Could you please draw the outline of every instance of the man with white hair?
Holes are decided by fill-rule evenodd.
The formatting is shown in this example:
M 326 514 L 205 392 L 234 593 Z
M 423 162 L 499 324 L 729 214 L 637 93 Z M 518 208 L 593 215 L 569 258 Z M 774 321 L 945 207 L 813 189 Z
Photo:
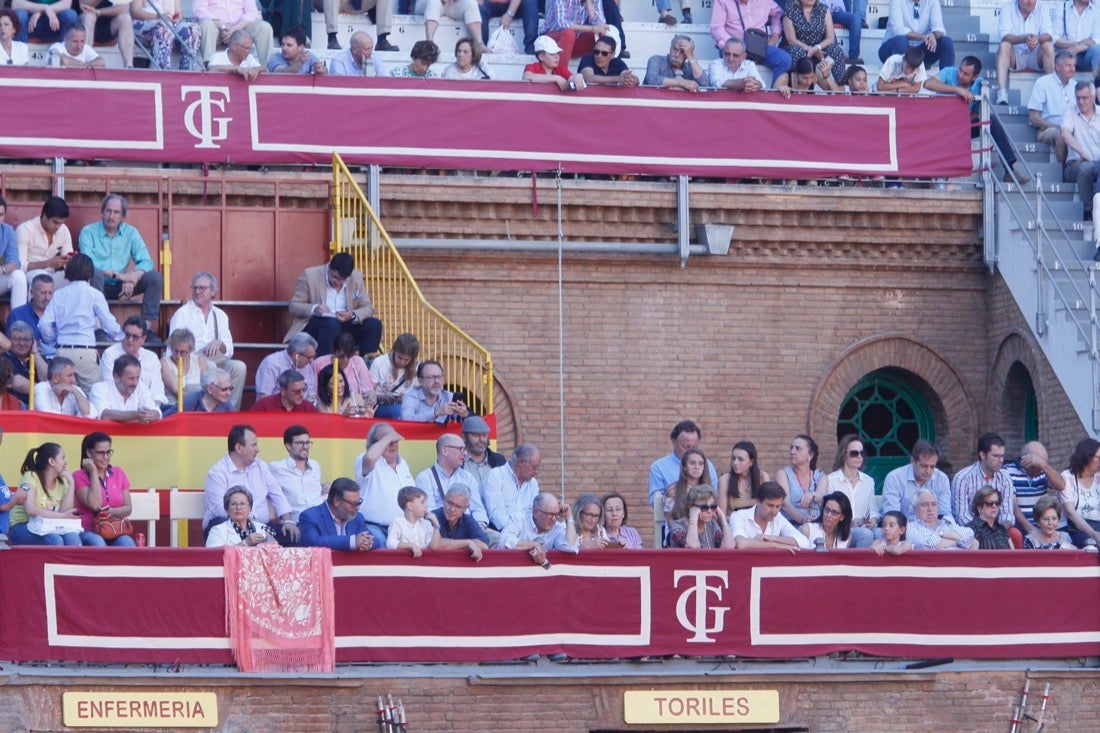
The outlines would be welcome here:
M 914 503 L 916 518 L 907 524 L 906 539 L 917 549 L 949 550 L 962 549 L 979 549 L 979 544 L 975 540 L 974 532 L 967 527 L 956 524 L 949 514 L 940 516 L 938 502 L 935 492 L 924 487 L 916 493 Z
M 74 363 L 70 359 L 58 356 L 49 363 L 46 382 L 39 382 L 34 389 L 34 411 L 92 418 L 96 418 L 98 413 L 77 383 Z
M 296 370 L 306 379 L 306 400 L 315 404 L 317 400 L 317 391 L 316 374 L 310 365 L 317 353 L 318 343 L 309 333 L 300 332 L 291 337 L 285 349 L 272 353 L 262 360 L 256 371 L 256 393 L 257 399 L 278 393 L 279 389 L 278 383 L 279 375 L 288 370 Z
M 169 333 L 181 328 L 187 328 L 195 337 L 195 350 L 211 360 L 229 373 L 233 387 L 230 399 L 234 409 L 239 411 L 246 373 L 246 364 L 232 358 L 234 351 L 233 339 L 226 312 L 212 304 L 218 292 L 217 278 L 209 272 L 201 271 L 194 275 L 191 281 L 191 300 L 180 306 L 170 320 Z
M 533 563 L 547 569 L 551 566 L 546 552 L 554 550 L 575 554 L 579 552 L 579 543 L 571 508 L 568 503 L 563 503 L 553 494 L 544 492 L 536 495 L 532 502 L 530 511 L 516 517 L 501 535 L 500 548 L 526 551 Z

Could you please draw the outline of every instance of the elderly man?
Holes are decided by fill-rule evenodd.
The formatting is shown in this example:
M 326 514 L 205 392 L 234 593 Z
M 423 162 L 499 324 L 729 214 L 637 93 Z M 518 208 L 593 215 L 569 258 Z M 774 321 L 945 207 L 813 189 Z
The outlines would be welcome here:
M 918 491 L 926 488 L 932 491 L 945 511 L 950 512 L 951 500 L 950 482 L 947 476 L 936 467 L 939 459 L 938 449 L 928 441 L 918 440 L 912 448 L 910 464 L 893 470 L 886 477 L 883 483 L 883 514 L 888 511 L 901 511 L 910 521 L 916 518 L 915 496 Z
M 1068 150 L 1061 128 L 1066 114 L 1074 110 L 1076 106 L 1074 77 L 1076 70 L 1075 55 L 1068 51 L 1060 51 L 1055 55 L 1054 72 L 1041 77 L 1036 81 L 1028 101 L 1028 122 L 1037 129 L 1036 137 L 1039 142 L 1052 146 L 1060 163 L 1065 164 Z
M 1010 477 L 1015 495 L 1017 509 L 1030 522 L 1034 522 L 1033 509 L 1036 501 L 1046 494 L 1057 495 L 1065 488 L 1065 482 L 1059 471 L 1050 465 L 1047 450 L 1041 442 L 1031 441 L 1023 445 L 1018 460 L 1003 465 L 1003 469 Z
M 71 0 L 12 0 L 10 6 L 16 12 L 21 29 L 14 39 L 26 43 L 32 37 L 43 42 L 50 42 L 62 39 L 68 28 L 78 24 L 78 13 L 73 9 Z
M 37 275 L 31 282 L 29 301 L 18 307 L 13 306 L 8 316 L 5 326 L 10 335 L 13 323 L 21 321 L 30 326 L 36 341 L 47 358 L 51 358 L 54 352 L 52 348 L 47 349 L 43 346 L 38 324 L 54 294 L 55 288 L 52 276 L 45 273 Z
M 244 31 L 255 41 L 259 58 L 266 59 L 270 57 L 273 43 L 273 30 L 270 24 L 263 21 L 255 0 L 194 0 L 192 7 L 192 14 L 200 23 L 202 42 L 202 57 L 204 62 L 211 66 L 215 51 L 219 45 L 229 46 L 231 36 L 238 31 Z
M 273 476 L 282 489 L 291 507 L 293 518 L 298 519 L 301 513 L 324 502 L 328 486 L 322 484 L 321 464 L 310 458 L 310 450 L 313 442 L 308 429 L 300 425 L 291 425 L 283 432 L 283 443 L 288 455 L 282 460 L 272 461 L 269 466 Z
M 161 412 L 145 385 L 141 381 L 141 364 L 136 358 L 124 353 L 115 360 L 112 373 L 113 380 L 98 382 L 92 387 L 90 396 L 92 405 L 101 419 L 146 424 L 153 422 L 161 418 Z
M 906 538 L 913 545 L 914 549 L 937 549 L 941 550 L 964 549 L 978 549 L 979 545 L 975 540 L 973 530 L 955 523 L 949 514 L 939 515 L 939 505 L 935 492 L 928 489 L 920 489 L 914 498 L 915 518 L 907 524 Z
M 745 38 L 747 28 L 766 32 L 769 36 L 764 62 L 772 71 L 775 84 L 788 71 L 792 64 L 792 59 L 789 53 L 779 48 L 778 44 L 782 31 L 781 23 L 783 12 L 777 4 L 771 0 L 715 0 L 712 9 L 710 32 L 717 46 L 723 50 L 723 57 L 728 49 L 727 43 L 732 39 L 741 40 Z M 712 63 L 711 84 L 717 88 L 724 85 L 714 77 L 714 67 Z M 756 91 L 751 88 L 743 91 Z
M 646 73 L 642 84 L 646 86 L 655 86 L 692 92 L 697 92 L 708 83 L 704 68 L 695 55 L 695 44 L 689 35 L 677 34 L 671 40 L 669 53 L 665 55 L 654 55 L 648 60 Z
M 262 360 L 256 371 L 256 394 L 258 398 L 276 394 L 278 390 L 278 376 L 288 370 L 298 370 L 305 378 L 307 387 L 306 400 L 315 403 L 317 396 L 316 374 L 310 366 L 317 354 L 318 342 L 307 333 L 299 333 L 290 338 L 285 349 L 269 355 Z
M 306 379 L 302 373 L 293 369 L 288 369 L 280 374 L 278 380 L 278 392 L 256 400 L 251 409 L 256 412 L 278 412 L 317 413 L 317 408 L 305 399 L 307 390 Z
M 382 331 L 382 322 L 374 317 L 374 311 L 362 273 L 354 269 L 354 259 L 347 252 L 338 252 L 327 264 L 307 268 L 299 277 L 289 307 L 290 313 L 295 318 L 284 340 L 288 340 L 298 333 L 303 331 L 316 339 L 318 355 L 323 356 L 332 353 L 333 340 L 342 332 L 351 333 L 357 341 L 361 356 L 377 353 Z
M 72 25 L 66 32 L 63 41 L 55 43 L 48 49 L 48 56 L 58 58 L 60 67 L 67 68 L 89 69 L 106 67 L 106 62 L 86 41 L 88 33 L 81 27 Z
M 811 548 L 810 541 L 789 522 L 781 513 L 787 494 L 780 485 L 774 482 L 766 482 L 759 487 L 757 500 L 754 506 L 734 511 L 730 516 L 729 527 L 737 548 L 762 549 L 774 549 L 794 551 Z
M 96 347 L 96 324 L 112 342 L 123 338 L 122 329 L 110 311 L 103 295 L 91 287 L 89 282 L 94 273 L 94 267 L 90 258 L 82 253 L 73 256 L 65 266 L 65 274 L 70 284 L 58 291 L 46 308 L 39 323 L 39 329 L 45 343 L 55 346 L 58 354 L 66 356 L 76 364 L 78 381 L 83 389 L 89 389 L 100 377 Z
M 1051 73 L 1055 63 L 1055 53 L 1049 8 L 1037 8 L 1037 0 L 1010 0 L 999 10 L 997 34 L 1000 40 L 995 62 L 998 87 L 996 103 L 1000 105 L 1008 105 L 1008 72 L 1031 70 Z M 1067 50 L 1071 57 L 1075 57 L 1077 53 Z
M 133 69 L 134 41 L 134 33 L 133 20 L 130 14 L 130 3 L 107 0 L 78 0 L 81 11 L 80 19 L 87 38 L 100 43 L 105 43 L 116 39 L 118 52 L 122 58 L 123 68 Z
M 1052 9 L 1052 31 L 1054 51 L 1066 50 L 1076 54 L 1077 67 L 1096 72 L 1100 54 L 1100 48 L 1097 44 L 1100 40 L 1100 13 L 1091 0 L 1069 0 L 1056 4 Z
M 239 410 L 246 373 L 245 363 L 233 359 L 233 340 L 227 316 L 224 311 L 212 304 L 218 290 L 216 278 L 210 272 L 200 271 L 191 280 L 192 299 L 180 306 L 171 318 L 169 332 L 182 328 L 190 329 L 195 338 L 195 349 L 229 372 L 233 385 L 231 400 L 235 410 Z
M 651 463 L 648 482 L 649 502 L 652 506 L 655 496 L 661 495 L 672 484 L 680 478 L 681 462 L 684 454 L 691 449 L 698 448 L 702 437 L 701 428 L 692 420 L 682 420 L 675 425 L 670 434 L 673 452 Z M 707 459 L 708 484 L 717 487 L 717 474 L 713 464 Z
M 952 39 L 946 33 L 939 0 L 891 0 L 888 27 L 878 53 L 881 61 L 885 62 L 890 56 L 903 53 L 911 46 L 921 46 L 924 50 L 924 64 L 926 69 L 938 62 L 941 68 L 955 65 L 955 53 Z
M 72 361 L 59 355 L 50 362 L 47 373 L 47 381 L 36 384 L 34 390 L 34 407 L 36 411 L 80 417 L 95 418 L 99 416 L 86 395 L 76 383 L 75 367 Z
M 379 59 L 373 56 L 374 46 L 374 39 L 364 31 L 357 31 L 352 34 L 348 48 L 330 60 L 329 73 L 338 76 L 364 76 L 379 77 L 384 75 L 383 66 Z
M 482 559 L 482 552 L 488 548 L 489 540 L 481 526 L 470 513 L 472 492 L 468 486 L 453 483 L 445 493 L 441 507 L 432 510 L 436 517 L 440 532 L 440 540 L 439 549 L 445 550 L 450 549 L 466 550 L 475 561 Z
M 1002 501 L 998 519 L 1007 529 L 1015 526 L 1018 522 L 1025 528 L 1024 535 L 1035 529 L 1015 505 L 1014 494 L 1011 477 L 1003 468 L 1006 451 L 1005 440 L 996 433 L 988 432 L 979 437 L 977 448 L 978 461 L 955 474 L 951 485 L 953 518 L 961 525 L 966 526 L 975 518 L 971 508 L 974 495 L 984 486 L 991 486 L 999 491 Z
M 254 81 L 265 69 L 253 54 L 255 41 L 247 31 L 239 30 L 233 32 L 228 39 L 226 49 L 215 53 L 209 62 L 208 67 L 210 71 L 238 74 L 248 81 Z
M 481 502 L 481 489 L 491 469 L 507 464 L 506 456 L 489 449 L 489 437 L 490 429 L 488 424 L 481 416 L 471 415 L 462 421 L 462 435 L 466 452 L 463 468 L 474 477 L 476 481 L 471 487 L 473 491 L 477 493 L 477 501 Z
M 230 412 L 234 411 L 229 399 L 233 386 L 228 372 L 218 367 L 209 367 L 203 374 L 201 378 L 201 389 L 193 392 L 184 398 L 183 411 L 188 412 Z
M 4 221 L 6 215 L 7 205 L 6 200 L 0 195 L 0 256 L 2 256 L 2 265 L 0 265 L 0 295 L 10 291 L 12 309 L 19 308 L 27 302 L 27 278 L 20 265 L 17 242 L 14 228 Z
M 451 420 L 461 420 L 469 415 L 468 409 L 462 401 L 456 398 L 454 393 L 444 389 L 444 372 L 441 364 L 433 360 L 426 360 L 419 365 L 417 372 L 419 386 L 410 389 L 402 399 L 401 419 L 407 421 L 432 422 L 443 424 Z
M 363 514 L 367 521 L 367 528 L 373 536 L 376 545 L 384 547 L 387 537 L 389 524 L 400 511 L 397 501 L 397 494 L 401 488 L 415 484 L 407 462 L 399 453 L 399 442 L 404 438 L 388 423 L 375 423 L 368 432 L 365 451 L 357 456 L 353 464 L 353 470 L 364 500 Z
M 61 197 L 51 196 L 44 204 L 39 216 L 23 222 L 15 229 L 19 261 L 28 281 L 32 281 L 39 274 L 44 273 L 51 276 L 56 288 L 65 285 L 64 266 L 74 253 L 70 231 L 65 223 L 69 216 L 69 208 Z
M 766 86 L 754 62 L 747 60 L 744 42 L 732 37 L 723 44 L 721 58 L 713 60 L 710 64 L 708 78 L 713 88 L 745 92 L 754 92 L 763 90 Z
M 325 61 L 313 55 L 307 47 L 308 40 L 305 32 L 300 26 L 287 30 L 282 34 L 280 50 L 274 53 L 267 61 L 267 71 L 271 73 L 300 75 L 305 74 L 322 75 L 326 73 Z
M 101 381 L 109 381 L 113 372 L 114 363 L 119 356 L 127 354 L 138 359 L 141 369 L 141 380 L 146 386 L 153 400 L 160 406 L 171 403 L 166 395 L 162 377 L 160 360 L 154 352 L 143 348 L 146 340 L 146 323 L 141 317 L 131 316 L 122 324 L 123 340 L 108 347 L 102 354 L 99 365 Z
M 482 488 L 484 507 L 489 520 L 487 532 L 493 546 L 499 546 L 500 532 L 529 512 L 533 499 L 539 492 L 537 477 L 542 458 L 540 450 L 533 444 L 526 443 L 518 445 L 509 462 L 502 466 L 491 470 Z
M 542 492 L 533 497 L 530 510 L 518 515 L 501 534 L 500 548 L 526 551 L 533 563 L 547 569 L 552 566 L 546 554 L 552 549 L 574 554 L 579 553 L 579 542 L 569 503 L 561 503 L 553 494 Z
M 11 347 L 0 355 L 0 358 L 7 358 L 12 365 L 13 381 L 9 391 L 17 397 L 24 405 L 28 402 L 31 385 L 29 380 L 31 359 L 35 360 L 34 365 L 36 375 L 40 376 L 46 373 L 47 363 L 35 346 L 35 337 L 31 325 L 22 320 L 18 320 L 8 326 Z
M 353 479 L 341 477 L 334 480 L 328 490 L 327 501 L 302 511 L 299 519 L 301 527 L 301 545 L 305 547 L 326 547 L 331 550 L 354 551 L 369 551 L 376 546 L 371 532 L 366 529 L 366 521 L 358 511 L 362 503 L 359 487 Z
M 299 530 L 292 516 L 290 506 L 281 488 L 272 475 L 266 462 L 258 460 L 260 450 L 256 433 L 251 425 L 239 424 L 232 427 L 227 435 L 228 453 L 210 468 L 204 482 L 204 500 L 206 508 L 203 521 L 204 530 L 208 533 L 211 526 L 227 519 L 222 498 L 231 487 L 242 486 L 248 490 L 253 500 L 252 519 L 265 524 L 272 524 L 271 506 L 281 521 L 280 543 L 298 543 Z
M 1084 206 L 1084 221 L 1091 221 L 1093 212 L 1093 198 L 1097 177 L 1100 172 L 1100 117 L 1097 113 L 1095 88 L 1091 82 L 1077 82 L 1075 88 L 1075 108 L 1067 107 L 1062 119 L 1061 136 L 1067 148 L 1067 160 L 1063 176 L 1065 182 L 1076 182 L 1078 195 Z
M 163 278 L 156 268 L 139 230 L 125 222 L 128 211 L 128 201 L 121 194 L 108 194 L 101 203 L 101 220 L 83 227 L 79 236 L 79 250 L 91 258 L 95 266 L 95 273 L 90 284 L 110 299 L 129 300 L 136 295 L 143 295 L 141 314 L 147 330 L 154 331 L 159 318 Z
M 481 500 L 479 488 L 480 484 L 477 478 L 464 470 L 465 448 L 463 439 L 456 435 L 448 433 L 439 437 L 436 442 L 436 450 L 437 458 L 434 464 L 425 469 L 416 476 L 415 484 L 427 494 L 429 511 L 440 508 L 444 505 L 444 498 L 450 486 L 461 485 L 471 489 L 471 509 L 474 519 L 480 524 L 484 525 L 488 523 L 488 518 Z

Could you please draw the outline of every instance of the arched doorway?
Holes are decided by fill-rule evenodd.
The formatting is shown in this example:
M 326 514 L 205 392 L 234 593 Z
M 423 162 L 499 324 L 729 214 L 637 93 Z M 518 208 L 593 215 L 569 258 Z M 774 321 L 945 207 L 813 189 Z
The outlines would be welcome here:
M 863 440 L 867 454 L 864 471 L 873 477 L 879 494 L 885 476 L 892 470 L 908 462 L 912 446 L 919 438 L 935 442 L 935 423 L 932 411 L 920 390 L 903 370 L 885 367 L 866 374 L 849 390 L 841 404 L 836 426 L 837 439 L 848 433 L 856 433 Z
M 1001 431 L 1010 447 L 1010 451 L 1017 451 L 1026 442 L 1038 439 L 1038 415 L 1036 391 L 1030 372 L 1024 364 L 1015 360 L 1009 367 L 1005 377 L 1000 407 L 1003 422 L 1001 426 Z

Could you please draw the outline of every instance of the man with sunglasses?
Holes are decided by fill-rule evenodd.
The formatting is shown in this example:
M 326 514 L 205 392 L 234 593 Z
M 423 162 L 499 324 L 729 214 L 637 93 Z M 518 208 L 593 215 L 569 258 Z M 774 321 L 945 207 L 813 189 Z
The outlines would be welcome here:
M 601 36 L 596 42 L 591 53 L 582 57 L 578 69 L 588 85 L 600 85 L 630 87 L 635 87 L 639 85 L 639 79 L 627 66 L 625 62 L 615 56 L 617 41 L 612 36 Z
M 998 490 L 1003 501 L 997 520 L 1007 528 L 1011 528 L 1019 524 L 1026 535 L 1035 529 L 1015 503 L 1015 494 L 1011 477 L 1003 467 L 1006 450 L 1004 438 L 995 433 L 989 432 L 980 436 L 977 447 L 978 461 L 955 474 L 951 484 L 952 513 L 956 522 L 961 526 L 966 526 L 975 518 L 971 507 L 974 495 L 984 486 L 991 486 Z
M 307 547 L 326 547 L 332 550 L 355 551 L 368 551 L 374 548 L 373 538 L 364 518 L 358 511 L 362 503 L 358 485 L 353 479 L 341 477 L 334 480 L 329 488 L 327 502 L 307 509 L 300 514 L 301 545 Z

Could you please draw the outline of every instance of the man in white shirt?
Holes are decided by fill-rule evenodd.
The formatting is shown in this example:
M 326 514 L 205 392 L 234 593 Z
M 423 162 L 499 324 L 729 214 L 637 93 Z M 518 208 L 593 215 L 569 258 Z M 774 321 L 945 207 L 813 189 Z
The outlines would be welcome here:
M 437 460 L 433 465 L 425 469 L 416 476 L 416 486 L 427 493 L 429 512 L 444 507 L 445 497 L 452 485 L 464 485 L 470 492 L 469 512 L 478 523 L 483 526 L 487 525 L 488 519 L 481 498 L 479 480 L 463 468 L 466 451 L 463 439 L 449 432 L 439 437 L 436 442 Z
M 193 276 L 191 283 L 192 299 L 179 307 L 170 321 L 169 333 L 180 328 L 188 328 L 195 337 L 195 349 L 229 373 L 233 386 L 233 392 L 230 398 L 234 410 L 239 410 L 247 368 L 243 362 L 232 359 L 234 348 L 228 318 L 224 311 L 212 304 L 218 292 L 217 281 L 214 275 L 203 270 Z
M 1052 10 L 1052 31 L 1055 51 L 1067 50 L 1077 55 L 1077 66 L 1095 71 L 1100 58 L 1100 12 L 1091 0 L 1062 0 Z
M 546 555 L 550 549 L 575 554 L 579 552 L 579 542 L 570 506 L 566 503 L 561 503 L 557 497 L 549 493 L 539 493 L 534 497 L 530 511 L 516 517 L 502 534 L 500 548 L 526 551 L 532 562 L 546 569 L 552 566 Z
M 99 415 L 83 391 L 77 384 L 75 366 L 72 360 L 58 355 L 49 363 L 46 382 L 40 382 L 34 386 L 34 409 L 38 411 L 73 416 L 95 418 Z
M 301 512 L 311 507 L 319 505 L 325 502 L 329 485 L 323 484 L 320 464 L 309 457 L 312 442 L 308 429 L 300 425 L 291 425 L 283 433 L 284 446 L 288 454 L 286 458 L 269 463 L 271 474 L 282 489 L 291 508 L 293 520 L 298 520 Z
M 265 69 L 252 53 L 255 44 L 248 32 L 243 30 L 233 31 L 229 37 L 226 49 L 215 53 L 208 63 L 209 71 L 239 74 L 247 81 L 254 81 Z
M 482 488 L 484 505 L 492 528 L 486 530 L 491 546 L 498 547 L 501 540 L 500 532 L 529 513 L 535 496 L 539 493 L 537 473 L 541 465 L 541 452 L 534 444 L 525 443 L 517 446 L 510 461 L 505 465 L 491 470 Z
M 397 500 L 397 494 L 401 488 L 415 484 L 406 460 L 399 453 L 399 443 L 403 438 L 389 423 L 378 423 L 372 426 L 367 436 L 366 451 L 358 455 L 353 464 L 353 471 L 360 488 L 363 501 L 361 513 L 367 521 L 367 528 L 373 536 L 375 546 L 384 547 L 387 539 L 389 524 L 400 510 Z
M 1093 198 L 1097 176 L 1100 171 L 1100 115 L 1098 115 L 1094 87 L 1091 82 L 1077 82 L 1075 88 L 1076 107 L 1063 116 L 1061 134 L 1067 148 L 1067 162 L 1064 172 L 1064 181 L 1076 182 L 1079 196 L 1084 206 L 1084 221 L 1090 221 L 1093 211 Z
M 141 381 L 141 364 L 136 358 L 124 353 L 115 360 L 112 375 L 113 381 L 96 382 L 91 391 L 91 401 L 101 419 L 147 424 L 161 418 L 161 412 L 151 396 L 148 389 Z
M 1037 0 L 1010 0 L 999 11 L 997 36 L 1001 39 L 996 58 L 998 89 L 996 101 L 997 105 L 1008 105 L 1008 71 L 1034 70 L 1048 73 L 1052 71 L 1055 63 L 1055 52 L 1048 8 L 1037 8 Z
M 786 550 L 793 553 L 800 549 L 811 549 L 809 539 L 795 528 L 781 512 L 787 494 L 779 484 L 769 481 L 759 486 L 757 502 L 755 506 L 735 511 L 731 514 L 729 525 L 736 542 L 736 548 Z
M 754 92 L 764 90 L 766 86 L 754 62 L 747 59 L 746 48 L 744 42 L 735 38 L 729 38 L 722 47 L 722 57 L 711 62 L 709 69 L 709 78 L 712 86 L 719 89 L 726 89 L 744 92 Z
M 1037 128 L 1036 141 L 1052 146 L 1060 163 L 1065 164 L 1067 156 L 1067 145 L 1061 133 L 1063 117 L 1076 106 L 1074 77 L 1076 70 L 1076 56 L 1070 51 L 1059 51 L 1055 58 L 1054 72 L 1040 77 L 1034 85 L 1027 105 L 1029 112 L 1028 120 L 1031 125 Z
M 145 321 L 139 316 L 130 316 L 123 324 L 123 340 L 106 348 L 100 359 L 100 367 L 101 381 L 111 381 L 115 362 L 120 355 L 127 354 L 138 359 L 141 370 L 141 380 L 158 406 L 162 406 L 168 403 L 162 378 L 160 360 L 153 351 L 143 348 L 146 338 Z
M 86 42 L 87 34 L 83 28 L 76 26 L 70 26 L 64 37 L 64 42 L 58 42 L 49 47 L 48 55 L 59 58 L 59 65 L 64 68 L 77 68 L 86 69 L 106 67 L 106 61 Z

